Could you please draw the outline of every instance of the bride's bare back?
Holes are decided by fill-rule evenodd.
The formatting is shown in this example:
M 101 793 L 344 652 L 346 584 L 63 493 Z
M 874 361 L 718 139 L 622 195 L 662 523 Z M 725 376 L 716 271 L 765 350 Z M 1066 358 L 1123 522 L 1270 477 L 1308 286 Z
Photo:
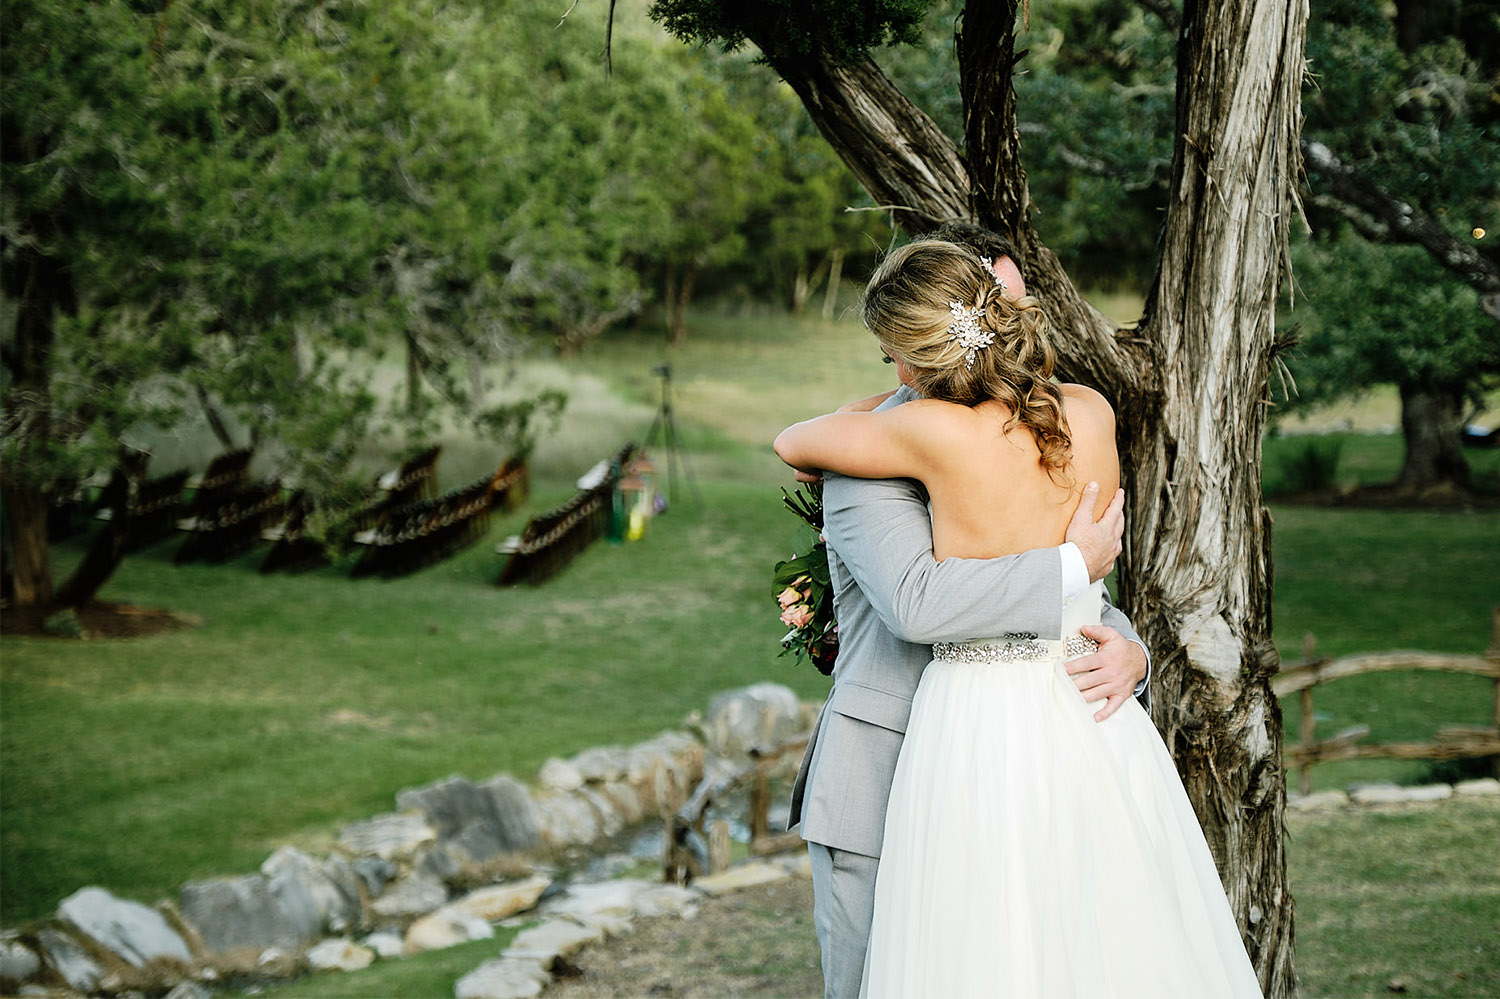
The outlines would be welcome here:
M 1084 486 L 1092 480 L 1101 486 L 1095 517 L 1101 516 L 1118 486 L 1119 470 L 1115 447 L 1113 411 L 1100 393 L 1081 385 L 1062 385 L 1059 390 L 1072 444 L 1068 464 L 1061 473 L 1048 474 L 1031 430 L 1018 423 L 1006 431 L 1012 413 L 994 399 L 970 407 L 934 400 L 917 400 L 881 412 L 832 414 L 792 426 L 776 439 L 776 452 L 793 467 L 825 470 L 865 478 L 911 477 L 922 481 L 931 499 L 935 557 L 987 558 L 1061 544 Z

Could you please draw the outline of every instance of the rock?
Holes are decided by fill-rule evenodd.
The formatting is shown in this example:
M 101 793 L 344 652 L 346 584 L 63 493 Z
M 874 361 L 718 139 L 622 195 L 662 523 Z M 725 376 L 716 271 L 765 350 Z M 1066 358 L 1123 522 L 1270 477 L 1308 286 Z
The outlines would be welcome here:
M 538 779 L 542 786 L 551 790 L 564 792 L 576 790 L 584 784 L 584 778 L 578 769 L 566 761 L 556 758 L 551 758 L 544 763 L 539 772 Z
M 604 936 L 618 936 L 629 930 L 633 923 L 632 917 L 611 913 L 595 912 L 593 913 L 577 914 L 569 917 L 581 925 L 596 929 Z
M 600 786 L 599 793 L 608 800 L 612 809 L 623 821 L 626 825 L 634 825 L 646 817 L 647 812 L 646 805 L 638 789 L 633 785 L 625 781 L 613 781 Z
M 802 733 L 802 709 L 796 694 L 789 687 L 772 683 L 761 683 L 719 694 L 710 703 L 702 725 L 708 749 L 713 753 L 738 760 L 748 760 L 748 751 L 754 748 L 776 746 Z
M 362 945 L 368 948 L 382 959 L 390 959 L 402 957 L 404 953 L 404 941 L 401 935 L 391 931 L 382 930 L 370 934 L 361 941 Z
M 604 837 L 612 837 L 625 827 L 625 819 L 616 809 L 611 798 L 594 786 L 585 786 L 574 793 L 586 801 L 593 810 L 598 820 L 598 831 L 596 835 Z
M 599 834 L 599 819 L 596 812 L 586 799 L 567 793 L 553 793 L 536 798 L 536 811 L 542 840 L 556 848 L 591 843 Z
M 400 868 L 394 862 L 371 856 L 358 858 L 349 865 L 371 895 L 378 895 L 390 881 L 398 875 Z
M 306 958 L 309 967 L 315 971 L 355 971 L 369 966 L 375 960 L 375 952 L 369 948 L 354 943 L 346 938 L 330 938 L 319 942 L 307 951 Z
M 1463 781 L 1454 785 L 1454 790 L 1457 795 L 1464 797 L 1500 796 L 1500 779 L 1492 778 L 1477 778 Z
M 501 829 L 501 839 L 509 850 L 521 852 L 535 849 L 540 843 L 540 832 L 531 793 L 528 788 L 508 775 L 500 774 L 479 786 L 490 797 Z
M 273 880 L 288 879 L 297 881 L 312 900 L 323 927 L 336 932 L 344 932 L 359 926 L 362 913 L 358 888 L 358 876 L 347 860 L 340 857 L 321 863 L 291 846 L 280 848 L 261 867 L 262 874 Z
M 44 927 L 37 931 L 37 940 L 42 950 L 42 959 L 75 991 L 86 994 L 92 993 L 99 985 L 104 971 L 89 955 L 80 944 L 64 933 L 51 927 Z
M 323 921 L 315 902 L 300 882 L 284 873 L 272 878 L 254 875 L 185 884 L 180 891 L 180 906 L 184 919 L 196 929 L 208 950 L 219 953 L 240 948 L 259 950 L 276 947 L 295 952 L 321 934 Z
M 16 939 L 9 937 L 0 941 L 0 989 L 14 990 L 37 974 L 41 967 L 41 960 L 36 953 Z
M 1352 785 L 1349 789 L 1349 796 L 1354 803 L 1362 805 L 1394 803 L 1405 801 L 1404 789 L 1392 783 L 1386 782 Z
M 164 999 L 212 999 L 213 992 L 195 981 L 184 981 L 175 986 L 171 991 L 167 993 Z
M 59 905 L 58 916 L 89 937 L 102 947 L 136 968 L 142 968 L 148 961 L 163 958 L 190 964 L 192 957 L 186 942 L 168 924 L 161 914 L 136 902 L 119 899 L 100 887 L 86 887 L 65 898 Z
M 455 999 L 532 999 L 540 994 L 552 977 L 535 962 L 501 957 L 484 963 L 455 984 Z
M 544 909 L 549 916 L 564 916 L 584 921 L 595 913 L 628 918 L 636 913 L 636 897 L 656 884 L 638 879 L 618 879 L 604 882 L 571 886 L 567 893 L 548 902 Z
M 440 843 L 423 852 L 416 869 L 441 881 L 448 882 L 458 881 L 465 868 L 474 862 L 466 849 L 458 848 L 448 843 Z
M 372 903 L 372 911 L 381 918 L 403 922 L 432 912 L 442 906 L 447 900 L 447 889 L 441 881 L 429 875 L 413 872 L 395 882 Z
M 599 783 L 618 779 L 628 775 L 630 762 L 628 751 L 617 747 L 596 747 L 584 751 L 575 756 L 569 763 L 579 774 L 584 782 Z
M 704 757 L 703 745 L 685 733 L 670 732 L 661 734 L 649 741 L 631 747 L 628 752 L 629 762 L 628 780 L 640 790 L 649 807 L 674 807 L 688 794 L 702 772 Z M 667 798 L 662 795 L 663 784 L 669 793 Z
M 525 880 L 478 889 L 452 903 L 449 908 L 489 922 L 493 922 L 532 908 L 551 883 L 551 877 L 539 874 Z
M 280 947 L 273 946 L 262 951 L 256 962 L 256 971 L 262 975 L 275 978 L 290 978 L 296 976 L 302 970 L 295 952 L 290 952 Z
M 1289 795 L 1287 804 L 1292 810 L 1300 812 L 1310 812 L 1325 811 L 1348 805 L 1350 801 L 1349 795 L 1343 791 L 1335 790 L 1328 790 L 1305 795 Z
M 1451 785 L 1443 783 L 1405 788 L 1406 800 L 1413 802 L 1423 802 L 1445 800 L 1453 796 L 1454 790 Z
M 553 919 L 521 932 L 503 952 L 504 957 L 536 960 L 545 968 L 550 969 L 557 958 L 570 956 L 587 944 L 602 938 L 604 934 L 600 928 L 585 926 L 568 919 Z
M 696 904 L 703 894 L 697 890 L 674 884 L 663 883 L 647 887 L 636 894 L 633 900 L 634 909 L 637 914 L 644 917 L 667 915 L 679 915 Z
M 384 815 L 345 827 L 337 843 L 344 852 L 353 856 L 373 856 L 387 861 L 413 858 L 422 847 L 437 840 L 437 833 L 420 814 L 400 813 Z
M 417 920 L 408 928 L 404 941 L 404 953 L 409 956 L 433 950 L 439 950 L 475 940 L 494 937 L 494 930 L 490 923 L 480 918 L 457 911 L 450 907 L 444 907 Z
M 398 807 L 420 812 L 436 831 L 439 840 L 472 863 L 481 863 L 502 854 L 535 847 L 537 838 L 534 817 L 528 823 L 529 795 L 513 781 L 507 786 L 497 778 L 484 787 L 477 786 L 462 777 L 452 777 L 429 786 L 402 791 L 397 796 Z M 511 812 L 503 816 L 500 808 L 502 801 Z
M 788 872 L 779 865 L 767 862 L 750 862 L 730 869 L 724 873 L 697 878 L 692 885 L 707 894 L 717 895 L 743 888 L 783 879 L 789 876 Z

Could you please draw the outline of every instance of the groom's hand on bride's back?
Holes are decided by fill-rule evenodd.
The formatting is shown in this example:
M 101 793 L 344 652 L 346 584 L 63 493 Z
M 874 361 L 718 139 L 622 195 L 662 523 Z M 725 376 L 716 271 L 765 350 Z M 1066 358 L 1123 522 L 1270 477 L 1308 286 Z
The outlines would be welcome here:
M 1099 489 L 1098 482 L 1088 482 L 1068 527 L 1065 540 L 1077 546 L 1087 566 L 1091 582 L 1104 578 L 1112 571 L 1115 560 L 1122 550 L 1124 491 L 1118 488 L 1108 507 L 1096 522 L 1092 514 L 1097 504 Z

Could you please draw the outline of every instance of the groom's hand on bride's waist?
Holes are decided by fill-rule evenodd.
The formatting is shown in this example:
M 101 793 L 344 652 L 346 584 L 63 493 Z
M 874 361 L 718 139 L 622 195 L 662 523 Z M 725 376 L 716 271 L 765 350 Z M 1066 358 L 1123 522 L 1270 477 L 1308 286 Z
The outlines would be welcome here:
M 1065 540 L 1077 546 L 1087 566 L 1091 582 L 1105 578 L 1112 569 L 1116 558 L 1122 550 L 1121 540 L 1124 527 L 1123 507 L 1124 501 L 1124 489 L 1118 489 L 1103 515 L 1096 521 L 1092 515 L 1098 501 L 1099 485 L 1095 482 L 1089 482 L 1085 487 L 1081 498 L 1067 529 Z
M 1134 696 L 1137 685 L 1147 675 L 1147 659 L 1143 648 L 1114 629 L 1102 624 L 1082 627 L 1082 634 L 1096 642 L 1100 648 L 1094 653 L 1069 661 L 1065 668 L 1089 703 L 1105 698 L 1108 702 L 1094 714 L 1095 721 L 1103 721 Z

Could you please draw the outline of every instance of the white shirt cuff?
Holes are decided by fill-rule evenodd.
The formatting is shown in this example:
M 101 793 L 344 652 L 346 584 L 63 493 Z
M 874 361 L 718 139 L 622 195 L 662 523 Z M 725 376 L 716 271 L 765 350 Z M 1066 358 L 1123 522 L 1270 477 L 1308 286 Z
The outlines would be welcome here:
M 1088 591 L 1090 584 L 1088 568 L 1079 548 L 1074 543 L 1066 542 L 1060 546 L 1061 572 L 1061 595 L 1065 605 L 1072 600 L 1084 596 Z

